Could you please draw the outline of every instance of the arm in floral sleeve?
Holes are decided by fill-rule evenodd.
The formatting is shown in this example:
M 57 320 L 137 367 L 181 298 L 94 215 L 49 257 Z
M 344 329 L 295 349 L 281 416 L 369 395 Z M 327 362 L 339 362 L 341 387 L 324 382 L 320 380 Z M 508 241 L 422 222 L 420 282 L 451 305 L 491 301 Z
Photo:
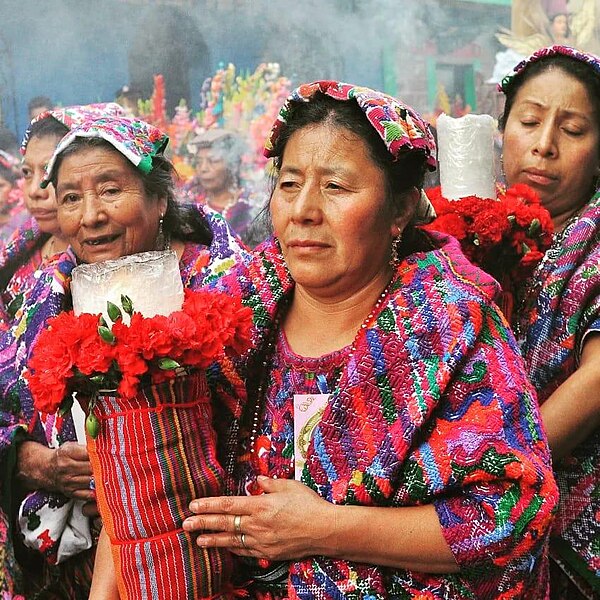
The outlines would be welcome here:
M 53 416 L 52 421 L 42 428 L 24 375 L 31 351 L 39 334 L 44 328 L 48 319 L 64 310 L 68 276 L 74 263 L 74 258 L 66 253 L 57 263 L 36 274 L 36 283 L 28 290 L 9 330 L 0 336 L 0 400 L 3 420 L 2 451 L 12 453 L 14 468 L 5 473 L 11 489 L 1 490 L 11 496 L 15 513 L 18 507 L 21 514 L 21 524 L 26 523 L 24 533 L 28 534 L 38 530 L 45 532 L 43 539 L 34 533 L 33 538 L 25 543 L 40 550 L 51 560 L 57 560 L 63 530 L 67 525 L 73 497 L 77 495 L 82 501 L 92 499 L 92 493 L 89 489 L 90 469 L 84 447 L 78 446 L 71 416 Z M 21 491 L 30 491 L 20 507 L 14 505 L 14 483 L 17 475 L 21 483 Z M 15 426 L 28 433 L 17 440 L 13 437 Z M 44 519 L 51 514 L 52 525 L 44 525 Z M 51 543 L 46 533 L 53 530 Z
M 474 575 L 475 584 L 487 588 L 477 590 L 483 597 L 501 582 L 525 580 L 536 563 L 542 556 L 558 495 L 534 391 L 526 378 L 516 344 L 493 309 L 487 308 L 478 341 L 449 385 L 428 438 L 413 455 L 407 474 L 421 472 L 425 481 L 438 472 L 448 487 L 434 501 L 444 535 L 464 573 Z M 437 457 L 434 464 L 430 459 L 431 455 Z

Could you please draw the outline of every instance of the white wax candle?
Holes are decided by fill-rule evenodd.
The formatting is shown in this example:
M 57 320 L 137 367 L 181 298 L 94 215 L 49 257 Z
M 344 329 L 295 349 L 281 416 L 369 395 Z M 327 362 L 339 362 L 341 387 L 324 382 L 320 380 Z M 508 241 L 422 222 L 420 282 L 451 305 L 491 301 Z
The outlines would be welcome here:
M 127 295 L 131 299 L 134 310 L 149 318 L 158 314 L 168 315 L 175 311 L 180 310 L 183 303 L 183 288 L 177 255 L 173 250 L 136 254 L 98 263 L 81 265 L 73 269 L 71 287 L 74 314 L 82 313 L 103 314 L 108 323 L 107 300 L 121 307 L 121 294 Z M 128 318 L 124 314 L 124 320 L 128 323 Z
M 489 115 L 475 115 L 469 114 L 459 118 L 453 118 L 442 113 L 437 119 L 438 158 L 442 196 L 453 201 L 466 196 L 474 195 L 483 198 L 495 198 L 494 159 L 494 134 L 496 127 L 496 120 Z

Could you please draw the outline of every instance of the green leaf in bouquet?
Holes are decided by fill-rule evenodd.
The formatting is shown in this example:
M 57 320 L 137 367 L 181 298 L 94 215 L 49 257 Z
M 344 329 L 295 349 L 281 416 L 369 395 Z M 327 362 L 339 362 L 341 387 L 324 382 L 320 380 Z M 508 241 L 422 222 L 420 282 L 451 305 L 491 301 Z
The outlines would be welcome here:
M 159 368 L 163 370 L 172 370 L 180 367 L 180 364 L 176 361 L 170 358 L 167 357 L 159 359 L 158 364 Z
M 98 328 L 98 332 L 101 338 L 106 342 L 111 344 L 115 344 L 116 338 L 112 332 L 108 327 L 99 326 Z
M 528 229 L 528 235 L 531 237 L 537 236 L 541 231 L 541 223 L 539 219 L 535 218 L 534 218 L 531 223 Z
M 123 294 L 121 296 L 121 302 L 124 312 L 130 316 L 132 316 L 133 312 L 133 304 L 131 300 L 127 295 Z
M 99 326 L 106 327 L 107 329 L 108 325 L 108 324 L 104 317 L 105 316 L 100 315 L 99 320 Z
M 59 417 L 63 417 L 67 414 L 68 414 L 72 407 L 73 403 L 73 399 L 72 395 L 69 395 L 63 399 L 60 406 L 58 412 Z
M 100 388 L 102 388 L 106 386 L 106 376 L 99 374 L 89 377 L 89 381 L 96 386 Z
M 531 250 L 531 249 L 526 243 L 522 243 L 521 245 L 521 249 L 523 256 L 530 252 Z
M 112 322 L 115 322 L 122 318 L 122 312 L 120 308 L 115 304 L 107 300 L 107 311 L 108 315 Z
M 100 429 L 100 424 L 97 418 L 94 414 L 90 412 L 86 418 L 85 424 L 86 430 L 88 434 L 93 440 L 98 436 Z
M 15 317 L 18 311 L 23 304 L 25 295 L 21 293 L 16 295 L 12 301 L 9 304 L 6 310 L 7 310 L 8 315 L 11 319 Z

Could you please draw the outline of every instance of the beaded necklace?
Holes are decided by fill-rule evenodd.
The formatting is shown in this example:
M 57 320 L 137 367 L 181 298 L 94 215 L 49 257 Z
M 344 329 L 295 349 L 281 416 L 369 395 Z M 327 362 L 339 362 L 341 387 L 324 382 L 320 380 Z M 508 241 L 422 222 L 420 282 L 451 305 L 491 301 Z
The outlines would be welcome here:
M 250 454 L 255 461 L 256 454 L 256 443 L 259 427 L 262 412 L 266 403 L 266 393 L 268 385 L 268 368 L 271 363 L 271 357 L 275 347 L 281 321 L 280 316 L 275 319 L 273 326 L 273 331 L 268 340 L 265 347 L 264 358 L 260 365 L 261 373 L 261 377 L 259 385 L 256 392 L 256 403 L 254 409 L 249 444 Z M 395 280 L 394 275 L 378 297 L 372 309 L 363 321 L 358 330 L 351 345 L 347 360 L 347 364 L 351 363 L 356 350 L 358 340 L 362 332 L 371 325 L 374 319 L 382 305 L 387 298 Z M 332 387 L 331 394 L 333 395 L 338 389 L 344 370 L 342 369 L 335 383 Z

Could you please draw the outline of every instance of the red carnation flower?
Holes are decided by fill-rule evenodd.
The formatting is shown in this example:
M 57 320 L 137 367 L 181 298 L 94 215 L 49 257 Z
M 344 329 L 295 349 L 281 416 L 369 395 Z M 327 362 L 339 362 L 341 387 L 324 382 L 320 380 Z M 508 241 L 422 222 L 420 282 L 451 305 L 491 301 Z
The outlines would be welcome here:
M 46 413 L 55 413 L 72 390 L 92 395 L 96 391 L 107 385 L 114 385 L 121 396 L 132 397 L 136 395 L 140 386 L 163 381 L 176 377 L 179 371 L 178 366 L 190 368 L 205 368 L 228 352 L 239 355 L 249 347 L 252 311 L 242 305 L 241 301 L 226 294 L 210 291 L 193 292 L 186 290 L 183 308 L 167 316 L 146 317 L 134 311 L 129 323 L 119 320 L 110 328 L 101 327 L 99 315 L 83 314 L 76 316 L 71 312 L 65 312 L 49 320 L 47 329 L 40 334 L 28 365 L 28 378 L 36 409 Z
M 427 230 L 444 232 L 454 237 L 460 241 L 467 237 L 468 231 L 467 225 L 463 217 L 455 213 L 448 213 L 437 217 L 433 222 L 422 227 Z

